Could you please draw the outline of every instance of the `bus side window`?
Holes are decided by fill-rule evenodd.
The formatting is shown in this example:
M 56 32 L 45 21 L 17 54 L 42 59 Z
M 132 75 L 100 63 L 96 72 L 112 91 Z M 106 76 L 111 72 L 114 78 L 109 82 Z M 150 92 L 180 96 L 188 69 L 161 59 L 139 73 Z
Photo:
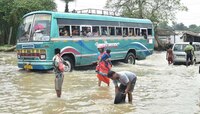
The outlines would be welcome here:
M 147 40 L 147 30 L 145 29 L 141 29 L 141 33 L 145 40 L 146 38 Z
M 123 37 L 124 37 L 128 36 L 128 28 L 123 28 Z
M 63 28 L 59 27 L 59 35 L 62 36 L 70 36 L 70 26 L 64 26 Z
M 109 27 L 109 35 L 115 35 L 115 27 Z
M 152 36 L 152 29 L 148 29 L 148 35 Z
M 87 36 L 88 37 L 92 36 L 92 32 L 91 29 L 92 31 L 91 27 L 82 27 L 81 35 L 83 36 Z
M 100 34 L 99 26 L 93 26 L 92 28 L 93 36 L 99 36 Z
M 80 36 L 80 26 L 72 26 L 72 36 Z
M 122 34 L 122 28 L 120 27 L 116 27 L 116 34 L 121 36 Z
M 134 28 L 129 28 L 129 31 L 128 36 L 134 36 L 135 35 L 134 32 Z
M 136 28 L 135 31 L 136 29 L 136 36 L 140 36 L 140 28 Z
M 104 35 L 108 35 L 108 32 L 107 27 L 101 27 L 101 34 Z

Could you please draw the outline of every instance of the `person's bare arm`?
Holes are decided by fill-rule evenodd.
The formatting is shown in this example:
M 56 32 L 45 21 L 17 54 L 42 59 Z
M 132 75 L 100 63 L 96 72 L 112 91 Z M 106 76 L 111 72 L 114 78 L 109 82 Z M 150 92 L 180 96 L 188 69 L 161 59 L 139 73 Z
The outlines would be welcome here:
M 168 57 L 168 50 L 166 53 L 166 60 Z
M 125 93 L 126 95 L 129 91 L 131 86 L 131 82 L 129 81 L 127 85 L 127 87 L 125 91 Z

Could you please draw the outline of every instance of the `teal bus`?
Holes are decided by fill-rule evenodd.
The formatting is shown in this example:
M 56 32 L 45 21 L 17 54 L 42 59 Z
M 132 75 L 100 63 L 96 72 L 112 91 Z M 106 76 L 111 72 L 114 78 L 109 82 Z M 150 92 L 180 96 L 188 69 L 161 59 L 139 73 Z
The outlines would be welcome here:
M 147 19 L 141 19 L 120 17 L 116 16 L 86 14 L 72 13 L 65 13 L 49 11 L 35 11 L 25 15 L 23 18 L 23 21 L 19 28 L 18 40 L 16 48 L 17 50 L 18 66 L 19 68 L 35 70 L 48 70 L 53 68 L 52 63 L 53 62 L 54 50 L 57 48 L 61 49 L 61 54 L 63 58 L 67 63 L 66 67 L 66 71 L 72 71 L 73 68 L 79 66 L 91 65 L 97 61 L 98 50 L 98 46 L 103 45 L 107 49 L 111 49 L 112 60 L 122 60 L 127 63 L 134 64 L 136 59 L 145 59 L 149 55 L 153 54 L 154 42 L 154 36 L 153 25 L 151 21 Z

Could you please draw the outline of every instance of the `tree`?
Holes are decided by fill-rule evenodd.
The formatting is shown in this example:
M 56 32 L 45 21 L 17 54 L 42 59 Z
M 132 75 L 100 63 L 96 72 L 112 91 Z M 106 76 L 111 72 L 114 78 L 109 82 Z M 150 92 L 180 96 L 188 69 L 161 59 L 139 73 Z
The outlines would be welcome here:
M 193 32 L 200 33 L 200 26 L 197 26 L 196 24 L 193 24 L 189 25 L 189 26 L 188 30 Z
M 196 24 L 191 24 L 190 26 L 189 24 L 189 29 L 194 29 L 198 27 Z
M 188 8 L 182 5 L 184 4 L 181 4 L 180 0 L 107 0 L 106 7 L 109 8 L 113 9 L 117 12 L 124 16 L 130 17 L 141 18 L 145 18 L 149 19 L 154 22 L 161 22 L 165 21 L 168 22 L 169 20 L 173 20 L 175 19 L 175 15 L 177 11 L 186 11 L 187 9 Z
M 187 26 L 186 26 L 182 23 L 176 23 L 174 21 L 172 27 L 176 30 L 188 30 Z
M 158 25 L 158 28 L 162 29 L 173 30 L 173 28 L 167 24 L 169 23 L 165 21 L 164 22 L 160 22 Z
M 0 0 L 0 7 L 1 5 L 0 12 L 0 44 L 14 44 L 16 43 L 16 39 L 17 31 L 19 25 L 22 19 L 23 15 L 29 12 L 39 10 L 53 10 L 56 8 L 56 4 L 52 1 L 54 0 Z
M 65 12 L 69 12 L 69 2 L 72 2 L 76 0 L 61 0 L 65 2 Z

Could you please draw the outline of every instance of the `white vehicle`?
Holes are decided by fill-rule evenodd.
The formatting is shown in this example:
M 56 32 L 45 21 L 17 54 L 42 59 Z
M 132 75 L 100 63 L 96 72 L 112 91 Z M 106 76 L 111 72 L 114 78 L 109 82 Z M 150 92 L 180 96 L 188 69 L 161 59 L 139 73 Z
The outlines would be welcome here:
M 183 42 L 179 43 L 175 43 L 172 49 L 173 50 L 174 58 L 174 64 L 179 63 L 185 63 L 186 61 L 186 53 L 184 52 L 184 48 L 190 43 L 188 42 Z M 195 63 L 199 63 L 200 61 L 200 43 L 196 42 L 193 42 L 194 49 L 194 53 L 196 58 L 193 57 Z

